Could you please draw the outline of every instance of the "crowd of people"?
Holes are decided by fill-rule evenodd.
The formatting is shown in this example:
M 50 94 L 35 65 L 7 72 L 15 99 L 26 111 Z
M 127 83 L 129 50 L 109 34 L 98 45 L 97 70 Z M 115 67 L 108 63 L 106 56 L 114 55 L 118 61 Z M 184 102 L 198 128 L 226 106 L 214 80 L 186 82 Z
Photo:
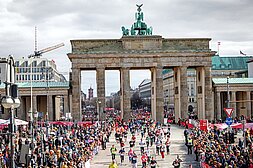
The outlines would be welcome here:
M 16 141 L 14 143 L 15 154 L 14 158 L 16 166 L 25 167 L 29 167 L 33 168 L 42 167 L 47 167 L 54 168 L 52 167 L 63 168 L 82 168 L 87 167 L 88 162 L 93 156 L 97 154 L 101 145 L 104 150 L 111 134 L 111 124 L 101 126 L 99 129 L 98 125 L 93 125 L 86 127 L 74 125 L 70 127 L 68 126 L 59 125 L 51 126 L 51 129 L 46 129 L 45 127 L 34 130 L 34 143 L 28 140 L 28 137 L 24 138 L 22 135 L 24 131 L 18 130 L 15 136 Z M 0 136 L 0 158 L 0 167 L 5 168 L 10 167 L 10 152 L 9 139 L 7 135 L 5 136 Z M 26 148 L 25 146 L 32 151 L 28 153 L 24 153 Z M 25 160 L 21 159 L 25 156 Z M 49 130 L 49 133 L 45 132 Z
M 115 135 L 116 143 L 120 146 L 120 150 L 116 148 L 116 144 L 111 146 L 110 150 L 112 158 L 112 162 L 109 168 L 116 168 L 115 157 L 117 153 L 120 158 L 120 164 L 123 164 L 125 161 L 125 155 L 128 156 L 128 161 L 132 166 L 132 168 L 137 168 L 138 156 L 143 168 L 146 168 L 148 164 L 152 168 L 157 168 L 157 161 L 155 157 L 160 156 L 163 161 L 166 154 L 169 155 L 170 153 L 170 126 L 163 128 L 161 124 L 157 123 L 150 119 L 134 119 L 126 123 L 121 123 L 116 127 L 115 131 Z M 139 134 L 141 138 L 137 141 L 136 135 Z M 126 152 L 126 146 L 130 146 Z M 180 164 L 180 160 L 178 159 L 179 162 L 174 164 Z M 152 153 L 154 148 L 156 153 Z
M 191 130 L 186 129 L 184 133 L 186 142 L 186 145 L 188 149 L 188 154 L 192 154 L 192 148 L 196 157 L 196 161 L 200 161 L 200 167 L 220 168 L 253 168 L 253 129 L 247 129 L 245 132 L 245 143 L 242 138 L 239 138 L 237 143 L 233 137 L 233 133 L 226 130 L 220 130 L 216 128 L 210 129 L 208 132 L 202 131 L 198 128 L 195 128 Z
M 15 136 L 14 146 L 15 152 L 14 158 L 15 164 L 21 167 L 29 167 L 33 168 L 37 167 L 76 168 L 80 168 L 89 167 L 89 162 L 94 156 L 98 154 L 99 150 L 109 150 L 111 155 L 111 162 L 108 168 L 118 168 L 117 158 L 118 156 L 121 164 L 130 163 L 132 168 L 136 168 L 139 160 L 143 168 L 149 167 L 156 168 L 158 164 L 157 157 L 164 161 L 166 155 L 170 155 L 171 135 L 170 125 L 165 127 L 149 118 L 138 118 L 125 122 L 118 120 L 107 122 L 93 124 L 89 126 L 83 126 L 75 124 L 70 126 L 64 125 L 52 125 L 49 127 L 38 127 L 34 131 L 33 141 L 29 140 L 32 137 L 27 137 L 30 133 L 28 127 L 19 127 Z M 245 141 L 240 138 L 236 142 L 233 133 L 225 130 L 221 130 L 214 128 L 204 131 L 197 127 L 189 129 L 186 127 L 184 132 L 185 140 L 188 155 L 195 155 L 195 160 L 200 163 L 200 167 L 206 168 L 253 168 L 253 129 L 247 129 L 245 132 Z M 0 137 L 0 167 L 5 168 L 10 167 L 10 158 L 11 156 L 9 143 L 10 141 L 8 135 L 5 134 Z M 179 168 L 181 164 L 182 160 L 178 155 L 175 160 L 171 163 L 175 168 Z M 112 133 L 114 134 L 116 143 L 108 148 L 107 144 L 110 140 Z M 25 153 L 25 149 L 30 149 L 30 152 Z M 138 134 L 141 139 L 136 139 Z

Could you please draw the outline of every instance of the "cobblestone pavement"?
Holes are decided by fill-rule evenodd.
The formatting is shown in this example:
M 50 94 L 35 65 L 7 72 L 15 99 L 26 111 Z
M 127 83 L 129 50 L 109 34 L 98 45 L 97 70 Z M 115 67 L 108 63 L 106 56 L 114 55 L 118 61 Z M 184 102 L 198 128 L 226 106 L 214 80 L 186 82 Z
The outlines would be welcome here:
M 151 148 L 152 150 L 151 155 L 156 157 L 157 163 L 157 168 L 173 168 L 172 163 L 175 159 L 177 155 L 178 154 L 183 161 L 181 164 L 181 168 L 188 168 L 189 164 L 193 164 L 193 168 L 198 168 L 199 163 L 195 161 L 194 162 L 195 156 L 196 155 L 187 155 L 187 149 L 185 145 L 183 133 L 184 129 L 182 127 L 174 126 L 176 125 L 171 125 L 171 141 L 170 154 L 165 156 L 165 160 L 162 160 L 161 155 L 155 155 L 155 145 Z M 93 160 L 91 162 L 91 168 L 108 168 L 108 167 L 111 162 L 111 160 L 110 149 L 113 143 L 116 147 L 119 152 L 120 146 L 120 145 L 116 143 L 113 132 L 111 138 L 110 136 L 110 141 L 107 145 L 107 149 L 105 150 L 100 150 L 98 155 L 94 156 Z M 116 157 L 116 160 L 118 164 L 119 168 L 131 168 L 131 164 L 128 160 L 127 152 L 129 151 L 129 143 L 130 135 L 128 135 L 128 142 L 125 143 L 125 149 L 126 153 L 125 157 L 125 161 L 121 166 L 120 163 L 120 157 L 117 153 Z M 138 157 L 138 167 L 141 167 L 141 159 L 139 144 L 141 136 L 139 133 L 136 137 L 136 145 L 134 149 L 135 150 Z

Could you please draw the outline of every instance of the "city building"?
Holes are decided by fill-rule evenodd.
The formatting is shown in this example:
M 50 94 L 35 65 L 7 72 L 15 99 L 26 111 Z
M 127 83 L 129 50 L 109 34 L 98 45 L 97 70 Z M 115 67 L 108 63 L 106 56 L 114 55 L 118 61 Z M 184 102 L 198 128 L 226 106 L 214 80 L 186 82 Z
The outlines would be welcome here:
M 90 85 L 90 88 L 88 90 L 88 100 L 94 99 L 93 98 L 93 87 L 92 89 Z
M 14 77 L 13 81 L 18 85 L 19 91 L 19 96 L 21 103 L 20 107 L 17 109 L 16 116 L 21 119 L 28 120 L 31 118 L 30 113 L 37 113 L 41 119 L 58 120 L 62 117 L 67 113 L 70 113 L 69 104 L 69 84 L 66 80 L 64 76 L 57 71 L 55 62 L 52 59 L 51 61 L 47 59 L 37 57 L 28 59 L 23 58 L 14 60 L 14 65 L 10 66 L 9 59 L 14 58 L 10 56 L 7 58 L 1 58 L 0 61 L 0 98 L 6 95 L 4 82 L 9 80 L 10 76 Z M 7 119 L 10 115 L 2 108 L 1 108 L 0 118 L 3 118 Z
M 222 108 L 226 107 L 227 93 L 227 76 L 231 77 L 229 88 L 234 91 L 229 95 L 234 102 L 230 104 L 235 108 L 234 116 L 238 116 L 242 115 L 247 116 L 252 116 L 252 98 L 253 86 L 252 79 L 249 79 L 246 77 L 253 78 L 253 57 L 248 56 L 228 57 L 221 57 L 216 55 L 212 57 L 212 70 L 211 72 L 213 81 L 214 101 L 214 110 L 215 114 L 214 119 L 217 119 L 226 117 L 226 113 L 222 113 Z M 163 73 L 163 80 L 164 102 L 164 110 L 170 112 L 174 112 L 174 73 L 173 69 L 164 69 L 162 73 Z M 193 68 L 188 68 L 187 71 L 188 98 L 188 112 L 198 114 L 197 105 L 197 99 L 196 95 L 198 91 L 196 85 L 196 70 Z M 140 95 L 141 99 L 151 98 L 150 95 L 146 95 L 145 93 L 151 93 L 151 80 L 146 79 L 139 85 Z M 241 101 L 248 100 L 244 102 L 247 106 Z
M 24 57 L 20 59 L 15 59 L 16 77 L 16 82 L 22 83 L 23 82 L 37 81 L 40 82 L 50 81 L 59 82 L 66 82 L 66 80 L 64 76 L 58 72 L 54 60 L 51 60 L 44 58 L 37 57 L 33 58 L 24 58 Z
M 253 59 L 251 59 L 247 62 L 248 64 L 248 76 L 249 78 L 253 78 Z

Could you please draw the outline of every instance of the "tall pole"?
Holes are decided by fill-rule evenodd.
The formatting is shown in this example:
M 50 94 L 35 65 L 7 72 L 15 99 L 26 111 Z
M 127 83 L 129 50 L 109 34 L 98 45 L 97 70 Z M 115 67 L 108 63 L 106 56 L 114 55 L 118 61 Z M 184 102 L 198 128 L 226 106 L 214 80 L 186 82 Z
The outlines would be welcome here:
M 14 115 L 13 108 L 11 105 L 10 112 L 10 130 L 11 128 L 10 133 L 10 139 L 11 155 L 11 162 L 10 164 L 11 168 L 14 168 L 15 167 L 14 154 L 15 156 L 14 149 L 14 138 L 13 140 L 14 132 Z M 9 70 L 10 74 L 9 77 L 11 78 L 7 81 L 10 83 L 6 84 L 8 83 L 5 84 L 8 85 L 12 83 L 13 82 L 14 84 L 12 71 L 13 65 L 13 59 L 11 56 L 9 62 L 10 72 Z M 6 86 L 7 87 L 6 91 L 7 89 L 7 93 L 8 97 L 10 95 L 10 91 L 8 87 Z
M 48 123 L 49 115 L 48 117 L 49 113 L 48 114 L 49 111 L 49 99 L 48 101 L 49 97 L 48 95 L 49 89 L 49 80 L 48 75 L 49 75 L 48 71 L 49 67 L 48 68 L 49 64 L 48 66 L 48 60 L 45 61 L 47 61 L 46 66 L 47 66 L 46 69 L 46 75 L 47 89 L 47 105 L 46 110 L 47 108 L 46 117 L 46 136 L 48 139 Z
M 218 46 L 217 47 L 218 51 L 217 52 L 219 56 L 220 54 L 220 42 L 218 42 Z
M 10 135 L 10 139 L 11 153 L 11 168 L 14 168 L 15 167 L 14 156 L 14 138 L 13 140 L 14 132 L 14 114 L 13 107 L 11 107 L 10 110 L 10 116 L 11 114 L 10 120 L 10 124 L 11 128 L 10 128 L 11 130 Z
M 33 71 L 32 73 L 33 69 L 33 65 L 32 67 L 33 61 L 33 57 L 31 57 L 30 60 L 30 65 L 31 63 L 30 68 L 30 77 L 31 75 L 30 80 L 30 86 L 31 84 L 30 91 L 31 96 L 30 94 L 31 100 L 30 99 L 31 103 L 30 114 L 31 129 L 30 127 L 31 131 L 31 135 L 32 133 L 31 139 L 32 137 L 31 142 L 33 146 L 34 142 L 34 136 L 33 121 L 33 97 L 32 99 L 33 93 L 33 86 L 32 88 L 33 80 Z
M 230 100 L 229 87 L 229 76 L 227 76 L 227 108 L 229 108 L 230 104 Z

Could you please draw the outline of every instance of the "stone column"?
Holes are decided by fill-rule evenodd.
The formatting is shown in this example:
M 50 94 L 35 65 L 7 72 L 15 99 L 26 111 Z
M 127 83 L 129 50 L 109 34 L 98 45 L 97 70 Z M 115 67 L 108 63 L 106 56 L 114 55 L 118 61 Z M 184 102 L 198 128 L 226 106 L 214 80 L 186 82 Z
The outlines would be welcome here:
M 130 75 L 129 68 L 121 68 L 120 71 L 120 81 L 121 99 L 121 116 L 124 121 L 128 121 L 131 117 L 131 110 L 130 93 Z
M 63 96 L 64 100 L 64 116 L 66 116 L 66 113 L 69 113 L 69 100 L 68 95 L 65 95 Z
M 216 95 L 216 99 L 217 113 L 217 118 L 215 119 L 220 120 L 221 120 L 221 101 L 220 92 L 217 92 Z
M 204 86 L 205 92 L 204 90 L 205 94 L 205 119 L 212 120 L 214 119 L 213 106 L 212 88 L 212 84 L 211 71 L 211 67 L 204 67 L 205 75 L 205 88 Z
M 105 107 L 105 69 L 101 67 L 97 67 L 96 70 L 97 76 L 96 74 L 97 90 L 97 103 L 99 104 L 98 108 L 99 114 L 98 113 L 99 117 L 100 122 L 101 121 L 105 120 L 105 113 L 103 112 Z
M 160 122 L 161 123 L 165 122 L 164 121 L 164 105 L 163 88 L 163 79 L 162 74 L 163 68 L 159 67 L 157 67 L 156 70 L 156 87 L 154 89 L 156 93 L 156 107 L 155 105 L 156 111 L 156 120 Z
M 246 101 L 247 113 L 247 117 L 251 117 L 252 110 L 251 103 L 251 92 L 249 91 L 245 94 L 247 94 L 247 99 L 246 97 L 247 103 Z
M 236 109 L 237 108 L 236 105 L 236 92 L 234 91 L 232 91 L 232 96 L 231 100 L 232 102 L 230 104 L 233 109 L 233 113 L 232 116 L 233 118 L 237 116 Z
M 180 86 L 181 90 L 180 88 L 181 102 L 181 110 L 182 118 L 188 118 L 188 93 L 187 76 L 187 68 L 185 65 L 184 67 L 180 67 Z
M 52 95 L 48 95 L 47 97 L 48 99 L 47 103 L 48 101 L 48 117 L 49 121 L 53 121 L 54 120 L 54 116 L 53 103 L 53 99 Z
M 23 120 L 27 120 L 28 119 L 27 116 L 28 113 L 27 112 L 25 109 L 25 98 L 22 96 L 20 96 L 20 103 L 21 101 L 20 106 L 21 107 L 17 108 L 17 117 Z
M 203 67 L 197 67 L 196 70 L 196 87 L 197 103 L 197 114 L 199 119 L 205 119 L 205 72 Z
M 156 93 L 157 83 L 156 79 L 157 81 L 157 73 L 156 68 L 152 68 L 150 69 L 151 71 L 151 115 L 152 119 L 156 121 L 157 117 L 156 119 L 157 112 L 156 110 L 157 102 L 156 95 L 157 97 Z
M 174 68 L 174 79 L 175 85 L 174 83 L 175 89 L 175 116 L 177 122 L 178 118 L 187 118 L 188 116 L 187 111 L 188 113 L 188 94 L 187 77 L 187 67 L 185 66 L 181 66 L 183 67 L 178 67 Z
M 33 105 L 32 104 L 33 108 L 32 111 L 33 113 L 37 111 L 37 95 L 33 95 L 32 97 L 32 101 Z
M 72 79 L 71 83 L 72 87 L 72 116 L 73 120 L 80 121 L 81 121 L 82 117 L 81 116 L 81 100 L 80 96 L 81 92 L 81 88 L 80 83 L 81 73 L 80 69 L 76 68 L 72 68 Z

